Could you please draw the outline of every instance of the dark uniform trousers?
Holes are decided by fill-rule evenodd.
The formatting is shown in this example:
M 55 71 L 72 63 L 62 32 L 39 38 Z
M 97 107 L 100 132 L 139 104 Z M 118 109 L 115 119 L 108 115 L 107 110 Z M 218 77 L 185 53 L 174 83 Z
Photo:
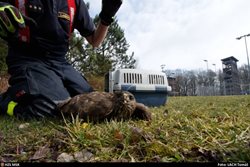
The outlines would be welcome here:
M 57 111 L 54 111 L 57 102 L 67 99 L 81 93 L 94 91 L 93 90 L 84 77 L 77 71 L 62 57 L 61 59 L 57 57 L 53 59 L 53 56 L 48 53 L 41 53 L 33 51 L 32 52 L 28 51 L 24 53 L 20 52 L 16 52 L 19 55 L 14 55 L 15 51 L 10 49 L 9 52 L 14 52 L 8 54 L 12 56 L 7 57 L 7 63 L 9 67 L 8 71 L 11 76 L 9 82 L 10 86 L 6 93 L 8 98 L 5 98 L 5 102 L 1 104 L 4 105 L 1 110 L 6 110 L 6 106 L 10 100 L 20 103 L 16 110 L 14 114 L 23 117 L 44 117 L 50 115 L 52 116 L 58 114 Z M 33 105 L 39 105 L 34 107 Z M 37 102 L 41 104 L 36 104 Z

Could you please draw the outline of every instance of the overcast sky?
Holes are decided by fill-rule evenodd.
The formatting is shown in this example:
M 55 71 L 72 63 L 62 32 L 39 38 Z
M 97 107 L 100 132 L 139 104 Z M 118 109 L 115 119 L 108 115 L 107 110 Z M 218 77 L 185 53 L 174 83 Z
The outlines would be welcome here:
M 203 61 L 208 59 L 208 67 L 212 70 L 217 70 L 222 68 L 221 59 L 231 56 L 233 56 L 239 60 L 238 65 L 247 64 L 246 49 L 244 39 L 236 40 L 237 37 L 250 33 L 250 0 L 123 0 L 123 4 L 117 14 L 118 22 L 122 29 L 124 30 L 127 41 L 130 45 L 128 55 L 134 51 L 138 64 L 138 68 L 143 69 L 161 70 L 161 65 L 165 64 L 167 69 L 171 70 L 178 69 L 183 69 L 187 70 L 196 69 L 206 70 L 207 64 Z M 90 13 L 92 18 L 101 11 L 101 0 L 87 0 L 84 2 L 90 2 Z M 250 52 L 250 36 L 247 40 L 249 44 L 249 54 Z

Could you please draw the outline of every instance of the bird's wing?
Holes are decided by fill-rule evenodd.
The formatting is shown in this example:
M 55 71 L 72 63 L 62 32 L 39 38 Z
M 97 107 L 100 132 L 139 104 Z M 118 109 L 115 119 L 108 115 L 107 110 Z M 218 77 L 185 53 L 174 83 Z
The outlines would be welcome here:
M 132 118 L 140 119 L 148 121 L 151 121 L 152 119 L 152 115 L 148 107 L 141 103 L 136 103 L 136 108 L 133 114 L 132 113 Z
M 113 100 L 113 95 L 112 93 L 102 92 L 90 92 L 92 93 L 87 93 L 78 95 L 73 97 L 62 105 L 60 106 L 63 106 L 59 109 L 64 113 L 68 114 L 79 115 L 79 117 L 84 119 L 87 120 L 87 119 L 91 120 L 96 121 L 104 119 L 112 112 L 114 103 Z

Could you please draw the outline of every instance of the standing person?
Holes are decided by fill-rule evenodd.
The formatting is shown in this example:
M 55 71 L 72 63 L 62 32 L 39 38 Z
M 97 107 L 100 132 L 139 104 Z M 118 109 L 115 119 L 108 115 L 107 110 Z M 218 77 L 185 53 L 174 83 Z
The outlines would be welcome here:
M 122 4 L 122 0 L 102 0 L 102 8 L 99 14 L 100 21 L 96 27 L 89 15 L 85 2 L 81 0 L 0 0 L 0 37 L 8 42 L 8 54 L 6 60 L 10 77 L 9 82 L 10 86 L 6 92 L 0 98 L 0 114 L 6 113 L 11 116 L 28 117 L 40 117 L 53 116 L 57 114 L 55 109 L 57 101 L 61 101 L 79 94 L 86 92 L 92 92 L 92 88 L 81 74 L 72 67 L 66 60 L 65 56 L 69 48 L 69 39 L 73 30 L 77 29 L 82 36 L 94 47 L 100 46 L 107 33 L 109 25 L 113 22 L 113 18 Z

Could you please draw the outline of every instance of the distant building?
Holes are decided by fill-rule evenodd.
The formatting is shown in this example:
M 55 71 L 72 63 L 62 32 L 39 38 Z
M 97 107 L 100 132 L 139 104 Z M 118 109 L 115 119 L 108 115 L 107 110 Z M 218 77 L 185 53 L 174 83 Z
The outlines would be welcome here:
M 240 83 L 237 66 L 237 61 L 238 61 L 235 57 L 231 56 L 232 57 L 225 58 L 220 61 L 222 61 L 223 69 L 224 88 L 224 94 L 227 95 L 240 95 L 241 90 L 240 89 Z
M 179 93 L 177 89 L 177 85 L 176 78 L 174 77 L 168 76 L 167 78 L 169 86 L 171 86 L 172 90 L 170 93 L 170 96 L 179 96 Z

